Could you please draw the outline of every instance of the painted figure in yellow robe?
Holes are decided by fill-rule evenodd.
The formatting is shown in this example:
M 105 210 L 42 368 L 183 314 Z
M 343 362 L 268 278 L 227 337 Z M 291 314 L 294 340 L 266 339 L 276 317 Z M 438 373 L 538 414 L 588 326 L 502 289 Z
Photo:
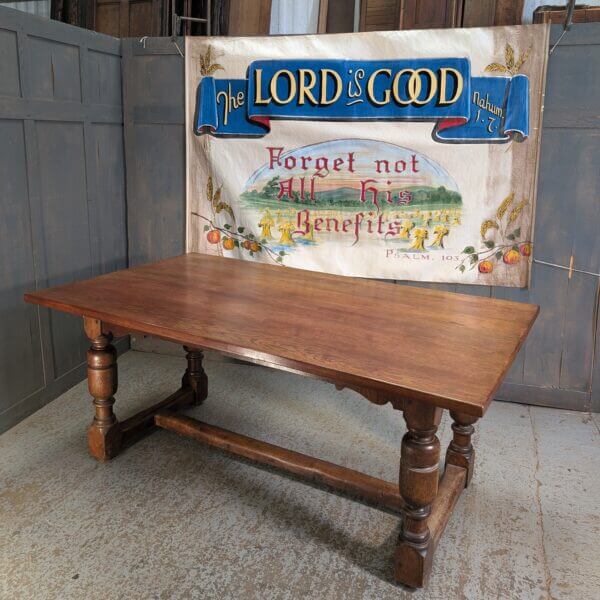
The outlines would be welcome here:
M 303 236 L 304 240 L 313 242 L 314 241 L 314 226 L 311 222 L 311 224 L 309 224 L 309 229 L 308 233 Z
M 261 229 L 261 238 L 266 239 L 270 239 L 273 237 L 270 228 L 274 226 L 275 222 L 271 215 L 270 211 L 267 209 L 263 216 L 258 224 Z
M 295 228 L 293 223 L 289 221 L 283 223 L 277 228 L 281 233 L 281 237 L 278 243 L 281 245 L 293 245 L 294 243 L 291 234 Z
M 449 229 L 443 225 L 439 225 L 434 228 L 434 239 L 431 248 L 436 246 L 440 248 L 444 248 L 444 237 L 449 234 Z
M 414 250 L 425 250 L 424 242 L 428 237 L 428 233 L 427 229 L 421 228 L 415 228 L 412 232 L 413 238 L 413 242 L 409 249 Z
M 410 239 L 410 232 L 414 225 L 413 221 L 406 219 L 401 221 L 400 228 L 399 237 L 406 240 Z

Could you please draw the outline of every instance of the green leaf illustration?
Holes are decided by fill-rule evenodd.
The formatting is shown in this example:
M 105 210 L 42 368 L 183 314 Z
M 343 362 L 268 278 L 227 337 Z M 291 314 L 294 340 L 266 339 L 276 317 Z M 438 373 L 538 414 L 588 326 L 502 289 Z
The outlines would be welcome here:
M 490 240 L 488 240 L 484 242 L 484 245 L 489 249 L 493 248 L 495 245 L 494 241 Z
M 475 248 L 472 246 L 467 246 L 462 252 L 466 254 L 472 254 L 475 252 Z
M 237 232 L 238 230 L 238 233 L 242 234 L 244 232 L 245 228 L 243 227 L 238 227 Z

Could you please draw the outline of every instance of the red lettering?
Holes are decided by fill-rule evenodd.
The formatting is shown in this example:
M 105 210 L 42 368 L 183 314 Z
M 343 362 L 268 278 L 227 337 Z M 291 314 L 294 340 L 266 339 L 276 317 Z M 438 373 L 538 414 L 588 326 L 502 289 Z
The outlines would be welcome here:
M 339 231 L 339 224 L 338 220 L 334 218 L 330 217 L 326 218 L 326 228 L 329 233 L 331 230 L 330 223 L 333 222 L 334 224 L 334 231 L 337 232 Z M 346 231 L 345 228 L 344 231 Z
M 367 184 L 376 183 L 376 180 L 372 179 L 365 180 L 361 180 L 360 202 L 367 202 L 366 193 L 368 191 L 372 192 L 372 201 L 379 211 L 378 196 L 378 189 L 372 186 L 367 187 Z
M 268 147 L 269 155 L 269 169 L 273 169 L 274 165 L 281 166 L 280 159 L 281 155 L 283 151 L 283 147 Z
M 286 180 L 279 180 L 279 191 L 277 197 L 280 200 L 284 195 L 291 199 L 293 198 L 292 193 L 292 189 L 293 177 Z

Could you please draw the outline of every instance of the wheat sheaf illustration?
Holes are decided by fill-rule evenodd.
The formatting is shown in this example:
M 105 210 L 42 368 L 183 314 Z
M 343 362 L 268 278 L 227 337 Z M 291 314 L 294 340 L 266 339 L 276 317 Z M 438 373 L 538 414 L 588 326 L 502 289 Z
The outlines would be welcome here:
M 200 56 L 199 63 L 200 61 L 200 72 L 201 76 L 208 76 L 213 75 L 216 71 L 220 70 L 224 70 L 224 68 L 221 64 L 217 63 L 212 63 L 212 49 L 210 44 L 207 49 L 205 54 Z
M 219 214 L 223 211 L 227 212 L 235 222 L 235 217 L 232 209 L 230 205 L 222 201 L 221 200 L 221 196 L 222 186 L 219 186 L 215 191 L 212 176 L 209 176 L 207 182 L 207 186 L 206 190 L 207 198 L 210 203 L 215 214 Z
M 485 72 L 507 73 L 513 76 L 519 73 L 525 62 L 526 62 L 530 55 L 532 48 L 531 46 L 521 54 L 517 61 L 516 58 L 514 49 L 508 42 L 505 47 L 505 65 L 497 62 L 492 62 L 485 67 Z

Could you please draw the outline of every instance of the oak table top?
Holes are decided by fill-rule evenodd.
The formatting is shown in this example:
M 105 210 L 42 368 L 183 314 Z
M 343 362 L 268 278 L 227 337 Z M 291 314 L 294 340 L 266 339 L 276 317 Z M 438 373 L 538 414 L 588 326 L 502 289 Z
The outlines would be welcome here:
M 359 279 L 199 254 L 188 254 L 70 284 L 26 294 L 27 301 L 74 314 L 94 318 L 126 329 L 201 348 L 210 349 L 272 366 L 398 394 L 410 399 L 478 416 L 483 415 L 537 316 L 540 307 L 534 305 Z

